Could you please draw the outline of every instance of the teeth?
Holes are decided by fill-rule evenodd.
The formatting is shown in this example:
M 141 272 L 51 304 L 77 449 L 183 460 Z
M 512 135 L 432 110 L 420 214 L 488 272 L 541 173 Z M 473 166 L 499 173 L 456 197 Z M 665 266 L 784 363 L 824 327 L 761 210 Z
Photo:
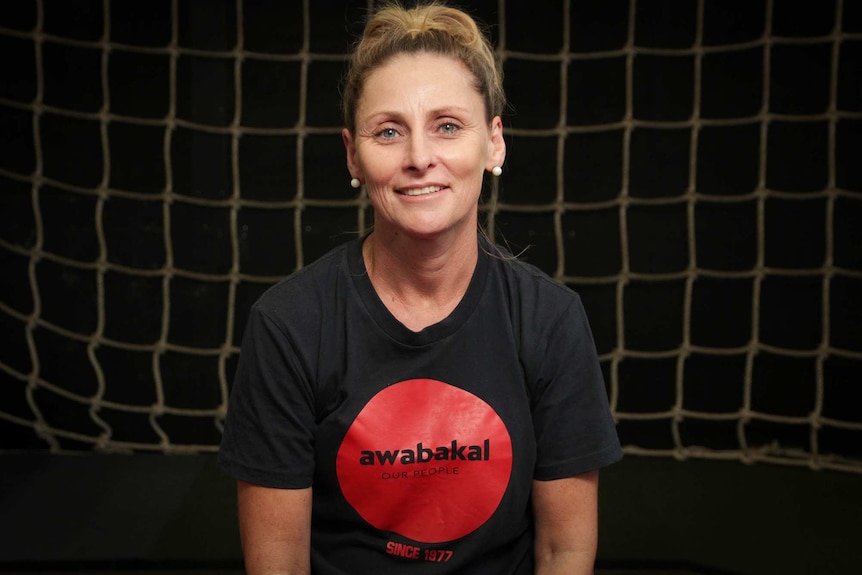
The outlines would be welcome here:
M 439 190 L 444 189 L 440 186 L 426 186 L 428 187 L 414 189 L 402 190 L 401 191 L 402 194 L 410 196 L 416 196 L 423 195 L 439 191 Z

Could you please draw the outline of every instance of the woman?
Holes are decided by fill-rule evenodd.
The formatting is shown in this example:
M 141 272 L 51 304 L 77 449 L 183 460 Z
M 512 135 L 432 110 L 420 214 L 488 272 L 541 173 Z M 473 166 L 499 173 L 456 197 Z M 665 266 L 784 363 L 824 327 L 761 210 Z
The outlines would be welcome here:
M 485 171 L 499 176 L 506 152 L 500 117 L 504 104 L 500 71 L 489 43 L 466 13 L 444 6 L 430 5 L 408 10 L 390 6 L 373 15 L 353 55 L 344 90 L 344 141 L 353 187 L 365 185 L 374 211 L 374 232 L 338 248 L 269 290 L 254 306 L 245 335 L 220 454 L 221 465 L 237 479 L 241 536 L 248 573 L 382 573 L 571 574 L 592 572 L 597 540 L 597 469 L 618 459 L 620 451 L 588 325 L 578 296 L 535 269 L 508 256 L 477 233 L 479 196 Z

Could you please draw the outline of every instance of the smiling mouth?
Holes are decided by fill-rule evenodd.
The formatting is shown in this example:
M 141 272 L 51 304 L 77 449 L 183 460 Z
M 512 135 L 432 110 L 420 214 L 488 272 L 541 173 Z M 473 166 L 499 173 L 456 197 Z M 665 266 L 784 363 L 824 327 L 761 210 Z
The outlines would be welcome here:
M 400 194 L 410 196 L 417 196 L 430 194 L 441 190 L 446 188 L 443 186 L 425 186 L 427 187 L 419 188 L 403 189 L 395 190 Z

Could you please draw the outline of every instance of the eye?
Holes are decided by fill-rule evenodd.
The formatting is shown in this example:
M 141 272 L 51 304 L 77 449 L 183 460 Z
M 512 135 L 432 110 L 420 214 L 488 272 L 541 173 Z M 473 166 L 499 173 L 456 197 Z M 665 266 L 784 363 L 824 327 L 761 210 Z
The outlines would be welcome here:
M 444 122 L 439 126 L 439 130 L 445 135 L 453 135 L 457 134 L 461 127 L 453 122 Z
M 384 140 L 390 140 L 395 138 L 399 135 L 397 130 L 394 128 L 388 127 L 390 128 L 384 128 L 380 130 L 376 133 L 375 136 Z

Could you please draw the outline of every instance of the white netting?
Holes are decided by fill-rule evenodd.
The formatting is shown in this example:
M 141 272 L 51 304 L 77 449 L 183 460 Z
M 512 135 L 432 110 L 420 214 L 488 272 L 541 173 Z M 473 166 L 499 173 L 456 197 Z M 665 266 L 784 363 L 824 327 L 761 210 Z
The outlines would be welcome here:
M 507 3 L 503 0 L 471 3 L 474 13 L 492 27 L 514 111 L 505 119 L 510 154 L 501 183 L 488 189 L 487 227 L 535 263 L 584 295 L 625 449 L 631 454 L 763 461 L 861 472 L 862 410 L 854 403 L 862 361 L 862 252 L 862 178 L 857 158 L 862 139 L 862 31 L 857 3 L 697 1 L 670 4 L 640 1 Z M 341 146 L 337 88 L 346 49 L 369 3 L 268 2 L 36 0 L 0 7 L 0 123 L 4 131 L 0 168 L 0 251 L 4 269 L 0 297 L 3 450 L 215 451 L 246 311 L 265 287 L 367 227 L 367 201 L 349 187 Z

